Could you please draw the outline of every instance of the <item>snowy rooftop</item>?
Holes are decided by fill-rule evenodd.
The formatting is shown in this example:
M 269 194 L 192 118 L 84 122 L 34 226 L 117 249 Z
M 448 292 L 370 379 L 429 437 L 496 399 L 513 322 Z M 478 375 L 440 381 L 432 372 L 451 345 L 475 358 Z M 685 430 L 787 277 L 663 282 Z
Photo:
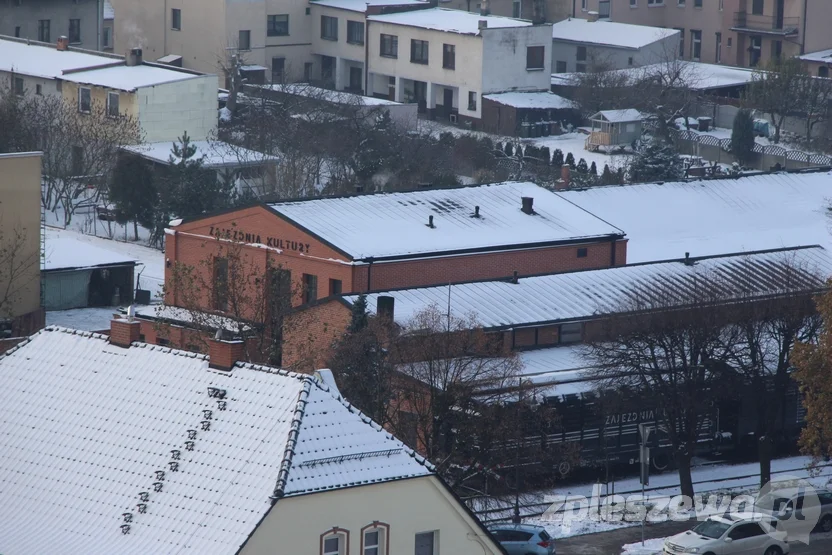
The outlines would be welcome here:
M 263 85 L 262 88 L 271 90 L 280 93 L 306 97 L 313 99 L 334 103 L 336 104 L 376 106 L 385 105 L 399 105 L 400 103 L 385 99 L 370 97 L 353 93 L 325 89 L 317 87 L 304 83 Z
M 663 63 L 651 64 L 639 67 L 614 70 L 614 72 L 623 74 L 636 81 L 655 75 L 666 73 L 668 69 L 680 72 L 681 80 L 690 88 L 696 90 L 707 90 L 746 85 L 752 81 L 755 74 L 755 70 L 699 62 L 685 61 L 673 62 L 673 64 L 682 64 L 682 69 L 675 68 L 669 68 Z M 578 84 L 579 73 L 557 73 L 552 75 L 551 80 L 552 85 L 569 86 Z
M 319 5 L 327 7 L 359 12 L 366 12 L 368 7 L 383 6 L 398 6 L 429 5 L 429 3 L 421 0 L 311 0 L 310 5 Z
M 271 161 L 276 161 L 278 158 L 220 141 L 200 140 L 202 141 L 191 141 L 191 145 L 196 146 L 195 158 L 199 158 L 204 156 L 203 167 L 210 169 L 259 165 Z M 173 142 L 158 142 L 122 147 L 123 149 L 137 154 L 149 160 L 167 165 L 172 154 Z
M 814 290 L 821 287 L 826 276 L 832 275 L 832 257 L 821 247 L 791 249 L 700 259 L 692 265 L 685 264 L 683 259 L 647 264 L 637 264 L 606 269 L 554 274 L 522 278 L 515 284 L 506 279 L 373 293 L 367 295 L 368 308 L 374 313 L 379 295 L 392 296 L 395 300 L 395 321 L 404 326 L 418 313 L 433 306 L 445 313 L 450 301 L 450 312 L 459 318 L 473 317 L 485 328 L 499 328 L 555 322 L 585 320 L 604 314 L 652 308 L 658 301 L 664 306 L 682 306 L 693 302 L 692 295 L 707 283 L 716 291 L 720 300 L 774 295 L 786 291 L 784 269 L 793 269 L 794 274 L 802 273 L 791 285 L 791 289 Z M 344 298 L 352 303 L 357 297 L 353 295 Z
M 799 56 L 799 59 L 806 61 L 816 62 L 823 63 L 832 63 L 832 49 L 825 50 L 813 52 Z
M 569 18 L 553 24 L 552 35 L 554 40 L 609 46 L 636 50 L 674 35 L 679 35 L 679 30 L 604 21 L 597 21 L 593 22 L 583 19 Z
M 106 55 L 75 51 L 71 48 L 66 51 L 58 51 L 56 46 L 37 43 L 18 42 L 14 40 L 0 39 L 0 72 L 15 72 L 30 76 L 53 79 L 63 77 L 63 72 L 115 63 L 123 63 L 123 58 Z
M 503 28 L 532 26 L 531 21 L 491 15 L 484 16 L 459 10 L 440 8 L 427 9 L 390 14 L 367 16 L 368 20 L 384 23 L 403 25 L 453 33 L 479 35 L 479 21 L 486 21 L 488 28 Z
M 720 180 L 657 184 L 647 184 L 591 188 L 583 191 L 563 191 L 561 196 L 624 229 L 628 238 L 627 259 L 630 263 L 660 260 L 682 256 L 684 252 L 690 252 L 693 257 L 815 244 L 832 249 L 827 207 L 832 197 L 832 175 L 824 172 L 804 174 L 772 174 Z
M 203 75 L 155 66 L 145 64 L 133 66 L 122 65 L 113 67 L 69 73 L 61 76 L 62 80 L 81 84 L 97 86 L 126 91 L 134 91 L 140 88 L 197 78 Z
M 134 257 L 118 251 L 115 241 L 113 243 L 114 249 L 108 249 L 84 240 L 80 234 L 58 230 L 51 228 L 46 228 L 45 247 L 45 271 L 62 271 L 89 268 L 126 265 L 134 264 L 139 261 Z
M 192 311 L 178 307 L 160 304 L 158 305 L 135 305 L 135 313 L 137 317 L 164 321 L 179 324 L 185 324 L 191 326 L 207 327 L 213 330 L 222 329 L 235 333 L 249 330 L 250 326 L 241 323 L 234 319 L 207 312 Z M 121 313 L 127 313 L 123 309 Z
M 621 110 L 607 110 L 601 111 L 591 117 L 594 119 L 600 119 L 599 116 L 605 120 L 612 123 L 618 123 L 640 121 L 644 118 L 643 114 L 639 111 L 634 109 L 623 109 Z
M 544 109 L 568 109 L 577 107 L 577 105 L 572 101 L 550 92 L 506 92 L 484 95 L 485 98 L 503 105 L 510 106 L 515 108 Z
M 590 367 L 582 356 L 582 346 L 573 345 L 531 350 L 518 353 L 522 367 L 521 374 L 525 380 L 537 386 L 546 386 L 537 392 L 539 396 L 545 397 L 555 395 L 575 395 L 590 391 L 596 388 L 596 383 L 587 380 L 586 372 Z
M 393 193 L 386 193 L 285 202 L 272 204 L 272 209 L 356 259 L 425 255 L 438 252 L 465 251 L 623 235 L 621 230 L 543 188 L 531 183 L 508 182 L 499 184 Z M 533 197 L 535 214 L 529 215 L 521 210 L 521 197 Z M 433 218 L 434 228 L 429 227 L 429 217 Z M 479 217 L 475 217 L 475 207 L 479 207 Z
M 0 552 L 19 554 L 63 553 L 69 555 L 88 553 L 181 553 L 233 555 L 269 509 L 272 495 L 282 492 L 288 496 L 431 474 L 431 467 L 410 450 L 311 377 L 250 365 L 239 365 L 230 372 L 211 370 L 205 356 L 139 343 L 128 349 L 111 346 L 105 336 L 49 327 L 0 358 L 0 418 L 4 428 L 0 440 L 0 477 L 4 500 L 0 507 Z

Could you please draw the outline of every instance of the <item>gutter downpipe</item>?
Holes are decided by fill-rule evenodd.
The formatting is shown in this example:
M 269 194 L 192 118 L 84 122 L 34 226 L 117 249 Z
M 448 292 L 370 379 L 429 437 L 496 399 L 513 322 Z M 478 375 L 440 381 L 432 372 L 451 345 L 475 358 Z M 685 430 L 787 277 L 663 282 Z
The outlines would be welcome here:
M 372 272 L 373 258 L 371 257 L 367 259 L 368 261 L 368 265 L 367 286 L 367 292 L 371 292 L 371 276 Z
M 365 36 L 364 69 L 364 95 L 368 97 L 369 87 L 369 68 L 368 64 L 369 60 L 369 29 L 370 21 L 365 12 Z
M 806 30 L 808 15 L 808 0 L 803 0 L 803 17 L 801 38 L 800 53 L 801 55 L 805 54 Z

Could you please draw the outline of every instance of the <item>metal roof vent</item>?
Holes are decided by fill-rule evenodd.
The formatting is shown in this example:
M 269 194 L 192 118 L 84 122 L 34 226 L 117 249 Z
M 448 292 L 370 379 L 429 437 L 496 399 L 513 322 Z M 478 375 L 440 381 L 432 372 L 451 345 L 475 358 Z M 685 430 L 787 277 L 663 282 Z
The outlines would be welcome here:
M 432 215 L 430 215 L 428 219 L 428 222 L 427 227 L 432 228 L 432 229 L 436 227 L 434 224 L 434 216 Z
M 533 197 L 521 197 L 522 204 L 521 209 L 523 212 L 529 215 L 534 215 L 533 204 L 534 200 Z

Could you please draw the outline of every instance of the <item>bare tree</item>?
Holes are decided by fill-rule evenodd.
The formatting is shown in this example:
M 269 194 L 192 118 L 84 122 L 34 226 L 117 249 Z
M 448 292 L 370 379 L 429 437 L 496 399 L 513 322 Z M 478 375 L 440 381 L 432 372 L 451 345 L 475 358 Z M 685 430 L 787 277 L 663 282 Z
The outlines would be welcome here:
M 800 60 L 793 58 L 780 59 L 774 58 L 762 69 L 756 70 L 749 85 L 745 100 L 748 105 L 768 115 L 775 129 L 773 140 L 775 144 L 780 142 L 781 130 L 788 116 L 800 114 L 805 104 L 806 93 L 805 89 L 807 73 Z
M 807 71 L 801 78 L 800 88 L 803 94 L 801 111 L 803 115 L 805 126 L 805 140 L 810 144 L 812 140 L 812 133 L 816 125 L 823 122 L 828 122 L 830 118 L 830 102 L 832 102 L 832 79 L 812 76 Z
M 19 226 L 4 226 L 0 219 L 0 320 L 8 319 L 14 316 L 13 311 L 23 295 L 33 287 L 31 280 L 34 270 L 39 266 L 39 246 L 32 247 L 31 241 L 26 230 Z

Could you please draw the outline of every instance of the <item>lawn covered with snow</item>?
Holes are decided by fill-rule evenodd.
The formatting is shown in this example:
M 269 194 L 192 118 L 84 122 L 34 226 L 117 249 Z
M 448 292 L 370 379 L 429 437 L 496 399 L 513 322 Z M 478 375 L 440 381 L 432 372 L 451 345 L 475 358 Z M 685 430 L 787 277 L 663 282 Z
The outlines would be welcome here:
M 646 540 L 643 546 L 641 542 L 630 544 L 626 544 L 622 546 L 622 551 L 621 555 L 651 555 L 660 554 L 663 548 L 664 542 L 666 538 L 657 538 Z

